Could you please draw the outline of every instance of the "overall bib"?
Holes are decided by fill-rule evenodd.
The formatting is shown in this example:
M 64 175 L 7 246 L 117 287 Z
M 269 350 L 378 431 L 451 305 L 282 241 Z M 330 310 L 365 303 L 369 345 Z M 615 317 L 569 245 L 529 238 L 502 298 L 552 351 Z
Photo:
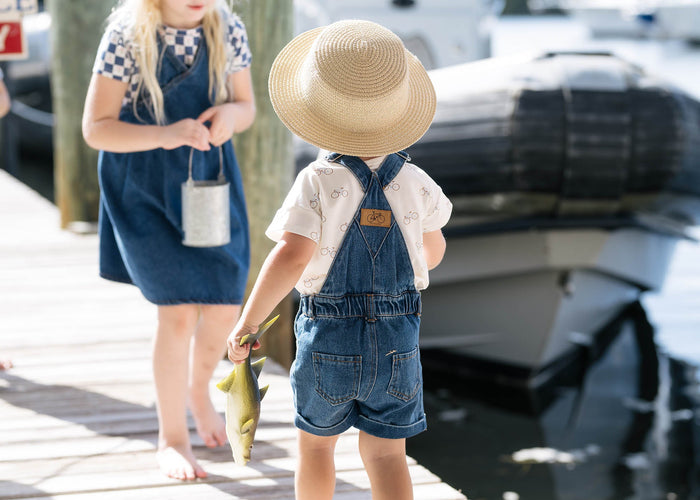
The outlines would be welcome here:
M 337 252 L 321 291 L 315 295 L 303 295 L 295 322 L 297 353 L 291 374 L 297 413 L 295 423 L 301 429 L 316 435 L 337 435 L 352 426 L 376 436 L 386 438 L 407 438 L 426 429 L 422 393 L 422 374 L 418 344 L 421 304 L 420 293 L 415 289 L 413 270 L 402 234 L 383 191 L 403 166 L 408 157 L 404 152 L 389 155 L 374 173 L 360 158 L 334 154 L 328 157 L 330 161 L 344 165 L 356 176 L 364 192 L 364 197 Z
M 136 285 L 148 300 L 157 304 L 201 303 L 212 304 L 238 304 L 242 303 L 249 265 L 249 247 L 248 224 L 241 177 L 231 140 L 222 145 L 224 172 L 230 184 L 231 242 L 225 246 L 205 248 L 190 248 L 182 245 L 183 233 L 181 214 L 181 185 L 188 177 L 189 146 L 167 151 L 161 148 L 142 152 L 122 153 L 100 152 L 98 170 L 101 193 L 99 226 L 100 244 L 100 275 L 107 279 Z M 192 66 L 188 67 L 175 55 L 171 47 L 166 46 L 159 69 L 158 80 L 163 93 L 165 115 L 169 124 L 185 118 L 195 118 L 212 105 L 209 97 L 208 54 L 206 43 L 202 35 Z M 198 180 L 216 179 L 219 169 L 219 151 L 214 147 L 209 151 L 193 151 L 193 177 Z M 144 101 L 140 98 L 137 115 L 130 104 L 121 110 L 120 121 L 139 124 L 155 124 L 154 119 Z M 163 43 L 159 41 L 159 49 L 163 51 Z

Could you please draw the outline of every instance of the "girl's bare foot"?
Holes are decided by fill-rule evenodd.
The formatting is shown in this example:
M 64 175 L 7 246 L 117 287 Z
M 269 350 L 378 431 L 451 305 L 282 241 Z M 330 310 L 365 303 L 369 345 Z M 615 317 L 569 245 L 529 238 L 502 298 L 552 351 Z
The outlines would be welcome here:
M 199 435 L 202 439 L 207 447 L 212 448 L 225 445 L 227 440 L 225 425 L 225 421 L 215 409 L 207 393 L 204 397 L 191 394 L 189 406 L 196 425 L 196 429 Z
M 164 445 L 159 447 L 156 456 L 160 469 L 166 476 L 181 480 L 193 480 L 199 478 L 204 478 L 208 475 L 198 463 L 189 446 L 168 446 Z
M 9 360 L 1 360 L 0 358 L 0 371 L 8 370 L 9 369 L 13 367 L 13 365 L 11 361 Z

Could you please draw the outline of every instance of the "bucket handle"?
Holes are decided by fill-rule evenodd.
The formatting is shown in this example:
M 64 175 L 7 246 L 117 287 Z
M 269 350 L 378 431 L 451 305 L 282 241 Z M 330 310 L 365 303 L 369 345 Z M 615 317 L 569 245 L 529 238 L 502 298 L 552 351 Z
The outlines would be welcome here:
M 222 148 L 220 145 L 218 148 L 219 155 L 219 159 L 220 167 L 217 181 L 224 184 L 226 180 L 224 173 L 223 164 L 223 155 Z M 188 177 L 187 182 L 190 184 L 194 182 L 192 171 L 192 162 L 194 150 L 196 148 L 191 148 L 189 156 L 188 173 Z

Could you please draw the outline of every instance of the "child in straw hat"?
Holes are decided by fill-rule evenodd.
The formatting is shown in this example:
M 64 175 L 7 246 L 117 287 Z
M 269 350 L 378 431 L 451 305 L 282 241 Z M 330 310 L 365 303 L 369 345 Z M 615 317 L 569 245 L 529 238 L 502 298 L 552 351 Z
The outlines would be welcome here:
M 275 112 L 289 129 L 308 142 L 333 153 L 301 170 L 293 187 L 265 233 L 278 243 L 266 259 L 240 320 L 228 339 L 229 357 L 236 364 L 247 357 L 249 346 L 239 346 L 240 337 L 253 332 L 295 285 L 302 297 L 295 323 L 297 352 L 291 375 L 296 411 L 295 423 L 299 430 L 299 460 L 295 490 L 299 499 L 332 498 L 335 486 L 334 447 L 339 434 L 353 426 L 359 429 L 359 446 L 375 499 L 412 499 L 412 487 L 405 456 L 405 439 L 426 429 L 418 339 L 421 308 L 420 290 L 428 286 L 428 272 L 442 260 L 446 244 L 440 229 L 448 222 L 452 206 L 438 185 L 424 172 L 410 162 L 405 150 L 427 131 L 435 111 L 435 93 L 425 69 L 392 32 L 372 22 L 342 21 L 298 35 L 281 52 L 273 64 L 268 85 Z

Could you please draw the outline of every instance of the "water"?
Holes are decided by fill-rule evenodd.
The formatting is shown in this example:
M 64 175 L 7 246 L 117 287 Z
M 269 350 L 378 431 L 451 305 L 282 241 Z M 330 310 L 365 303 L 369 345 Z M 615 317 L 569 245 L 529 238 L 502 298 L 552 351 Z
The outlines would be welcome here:
M 644 296 L 643 305 L 654 332 L 658 355 L 658 369 L 651 360 L 640 356 L 630 323 L 626 323 L 603 357 L 586 371 L 581 383 L 554 387 L 550 398 L 539 404 L 527 404 L 537 400 L 537 394 L 490 393 L 487 399 L 473 381 L 452 379 L 443 375 L 427 373 L 425 399 L 429 430 L 408 441 L 408 453 L 452 486 L 462 490 L 472 500 L 663 500 L 700 499 L 700 254 L 700 244 L 682 241 L 678 246 L 662 292 Z M 572 50 L 609 50 L 674 83 L 696 97 L 700 97 L 700 48 L 675 41 L 591 39 L 585 27 L 564 17 L 541 18 L 503 18 L 495 26 L 492 51 L 496 56 L 525 51 Z
M 643 370 L 628 326 L 599 362 L 587 371 L 581 387 L 559 386 L 553 400 L 543 410 L 511 409 L 508 401 L 488 402 L 474 395 L 468 381 L 438 379 L 426 372 L 426 411 L 428 415 L 428 431 L 408 441 L 408 453 L 452 486 L 462 490 L 471 499 L 593 500 L 614 499 L 657 500 L 700 499 L 700 384 L 698 365 L 662 353 L 659 359 L 657 394 L 651 401 L 640 397 L 639 379 L 650 372 Z M 649 385 L 640 388 L 648 392 Z

